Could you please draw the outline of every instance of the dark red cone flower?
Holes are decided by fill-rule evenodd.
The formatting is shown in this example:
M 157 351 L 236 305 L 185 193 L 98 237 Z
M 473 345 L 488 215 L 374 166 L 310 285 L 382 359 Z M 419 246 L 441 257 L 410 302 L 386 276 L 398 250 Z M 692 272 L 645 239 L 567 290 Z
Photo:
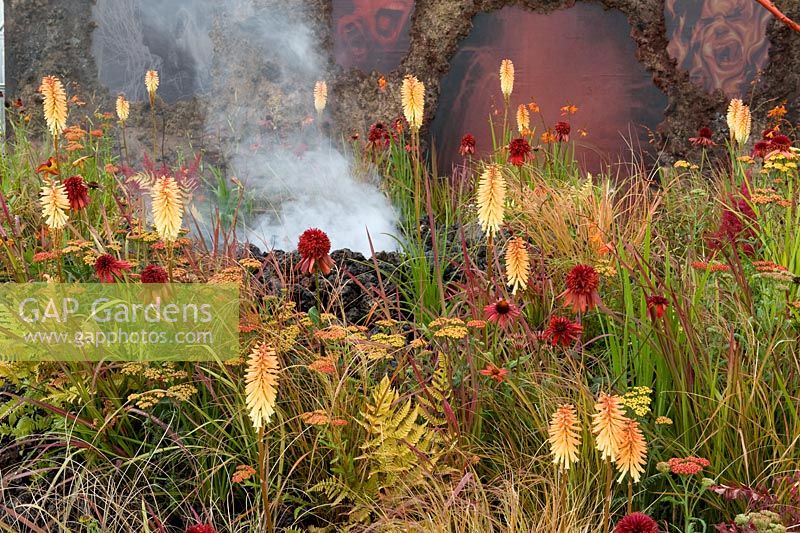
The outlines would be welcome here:
M 368 146 L 371 148 L 384 148 L 389 146 L 391 134 L 388 128 L 382 122 L 376 122 L 370 128 L 368 134 Z
M 782 134 L 778 134 L 773 136 L 769 142 L 769 145 L 768 149 L 769 153 L 778 153 L 791 156 L 793 155 L 790 150 L 792 143 L 791 139 L 787 136 Z
M 105 254 L 98 257 L 95 262 L 95 272 L 100 281 L 106 283 L 114 282 L 114 277 L 121 277 L 124 271 L 130 270 L 130 264 L 126 261 L 118 260 L 109 254 Z
M 599 276 L 596 270 L 592 266 L 588 265 L 578 264 L 567 274 L 566 281 L 566 289 L 561 295 L 564 299 L 565 305 L 571 307 L 573 312 L 578 313 L 583 313 L 592 309 L 601 303 L 601 300 L 598 292 L 599 282 Z
M 769 153 L 770 149 L 770 145 L 769 141 L 761 140 L 755 143 L 751 152 L 751 157 L 756 158 L 764 158 Z
M 462 138 L 460 145 L 459 151 L 462 156 L 474 155 L 476 150 L 476 140 L 473 135 L 469 134 L 465 134 Z
M 614 533 L 660 533 L 660 529 L 657 523 L 649 516 L 643 513 L 635 512 L 627 515 L 617 523 L 614 529 Z
M 498 324 L 500 327 L 505 328 L 510 323 L 517 318 L 520 314 L 519 308 L 513 303 L 502 298 L 485 306 L 484 309 L 485 314 L 488 321 Z
M 509 145 L 509 160 L 512 165 L 519 166 L 523 165 L 529 158 L 531 153 L 531 147 L 527 140 L 523 138 L 518 138 L 511 141 Z
M 301 235 L 298 242 L 298 251 L 301 257 L 299 268 L 302 272 L 307 274 L 319 271 L 324 275 L 329 274 L 334 265 L 333 261 L 329 255 L 331 244 L 327 235 L 322 231 L 316 228 L 311 228 L 304 231 Z
M 569 346 L 580 339 L 583 329 L 582 325 L 572 321 L 568 318 L 560 316 L 555 316 L 550 319 L 548 328 L 545 329 L 543 333 L 545 337 L 549 338 L 553 345 Z
M 665 297 L 661 295 L 652 295 L 646 298 L 647 309 L 651 319 L 654 321 L 659 318 L 663 317 L 664 314 L 669 303 Z
M 142 283 L 152 284 L 153 283 L 159 284 L 168 282 L 168 274 L 165 269 L 158 265 L 154 264 L 149 264 L 142 270 L 140 279 Z
M 188 526 L 184 533 L 217 533 L 215 529 L 212 525 L 206 524 L 199 525 Z
M 716 143 L 712 139 L 712 132 L 710 128 L 706 127 L 703 127 L 699 129 L 696 137 L 689 138 L 689 140 L 694 146 L 711 147 L 716 146 Z
M 64 184 L 70 205 L 71 210 L 76 211 L 86 208 L 88 206 L 90 199 L 88 193 L 88 189 L 81 176 L 76 175 L 68 178 L 64 181 Z
M 554 127 L 555 137 L 558 142 L 569 142 L 569 136 L 571 131 L 571 127 L 569 123 L 564 121 L 557 121 Z

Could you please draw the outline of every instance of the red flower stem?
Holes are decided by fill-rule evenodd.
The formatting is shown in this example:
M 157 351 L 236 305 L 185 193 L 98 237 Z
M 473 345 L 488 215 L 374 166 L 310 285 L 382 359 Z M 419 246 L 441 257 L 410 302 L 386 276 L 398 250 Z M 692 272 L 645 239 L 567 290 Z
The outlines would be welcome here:
M 778 9 L 771 0 L 754 0 L 760 4 L 779 20 L 791 29 L 796 32 L 800 33 L 800 24 L 799 24 L 791 19 Z

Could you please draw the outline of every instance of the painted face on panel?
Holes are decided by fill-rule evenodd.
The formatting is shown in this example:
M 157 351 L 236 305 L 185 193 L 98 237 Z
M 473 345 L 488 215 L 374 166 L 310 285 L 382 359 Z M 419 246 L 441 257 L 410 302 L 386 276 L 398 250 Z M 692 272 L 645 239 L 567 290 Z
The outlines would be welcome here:
M 377 70 L 386 72 L 395 68 L 408 50 L 409 40 L 408 33 L 410 20 L 414 4 L 413 0 L 339 0 L 334 2 L 333 15 L 335 32 L 334 53 L 337 63 L 348 68 L 358 68 L 366 71 Z
M 759 70 L 765 68 L 768 57 L 768 43 L 765 32 L 771 15 L 752 0 L 666 0 L 665 5 L 665 15 L 670 42 L 668 48 L 670 55 L 676 59 L 680 68 L 688 71 L 692 80 L 708 90 L 720 89 L 730 97 L 743 97 Z

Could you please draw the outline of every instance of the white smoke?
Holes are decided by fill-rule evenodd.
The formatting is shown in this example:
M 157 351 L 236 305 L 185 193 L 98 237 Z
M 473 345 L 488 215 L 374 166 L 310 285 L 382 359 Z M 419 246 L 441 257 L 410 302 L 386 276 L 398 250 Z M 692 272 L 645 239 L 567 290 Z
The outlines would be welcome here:
M 281 1 L 281 9 L 258 7 L 253 0 L 232 0 L 224 2 L 205 0 L 97 0 L 92 14 L 98 24 L 92 44 L 101 79 L 112 91 L 127 91 L 130 97 L 144 97 L 142 77 L 146 69 L 161 69 L 162 84 L 172 88 L 168 95 L 184 99 L 187 86 L 198 93 L 213 85 L 216 91 L 246 92 L 235 86 L 242 76 L 253 75 L 235 68 L 249 60 L 242 54 L 253 54 L 278 71 L 271 74 L 283 86 L 304 90 L 303 101 L 281 102 L 280 109 L 301 109 L 309 116 L 313 110 L 313 88 L 316 81 L 327 77 L 323 56 L 318 52 L 318 41 L 301 10 Z M 274 94 L 240 94 L 233 117 L 230 107 L 219 110 L 210 105 L 207 118 L 209 125 L 230 124 L 235 132 L 235 146 L 229 148 L 229 175 L 236 175 L 254 197 L 258 218 L 244 222 L 247 240 L 262 248 L 293 250 L 302 231 L 313 226 L 328 233 L 334 249 L 347 248 L 370 255 L 368 231 L 375 250 L 394 250 L 398 244 L 389 234 L 395 234 L 397 214 L 379 187 L 377 176 L 356 179 L 352 171 L 352 161 L 320 134 L 308 134 L 314 127 L 299 131 L 304 114 L 297 116 L 297 134 L 282 132 L 281 142 L 262 143 L 259 125 L 270 106 L 277 107 Z M 242 43 L 242 48 L 213 46 L 213 32 L 224 35 L 224 43 Z M 302 153 L 286 147 L 303 145 Z M 190 84 L 185 78 L 187 71 L 194 74 Z
M 350 173 L 351 162 L 342 154 L 319 140 L 317 145 L 301 154 L 279 149 L 247 163 L 262 166 L 268 174 L 262 179 L 255 180 L 253 184 L 265 198 L 276 202 L 273 211 L 259 218 L 252 228 L 248 229 L 249 240 L 261 248 L 293 249 L 300 234 L 309 227 L 318 227 L 328 234 L 334 248 L 348 248 L 369 255 L 370 249 L 368 234 L 376 251 L 396 249 L 396 241 L 389 235 L 395 233 L 396 214 L 386 198 L 373 182 L 356 181 Z

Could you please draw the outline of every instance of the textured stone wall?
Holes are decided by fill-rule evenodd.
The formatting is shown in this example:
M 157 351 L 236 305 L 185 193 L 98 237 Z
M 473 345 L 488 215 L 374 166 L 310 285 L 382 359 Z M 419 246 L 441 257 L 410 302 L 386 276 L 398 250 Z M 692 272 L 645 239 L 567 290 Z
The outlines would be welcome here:
M 399 115 L 399 85 L 405 73 L 413 73 L 427 84 L 426 121 L 429 125 L 435 113 L 440 84 L 461 41 L 470 31 L 474 15 L 514 4 L 544 13 L 573 6 L 576 0 L 417 0 L 411 22 L 410 50 L 397 69 L 385 75 L 389 84 L 383 94 L 378 87 L 379 72 L 367 73 L 337 67 L 333 61 L 332 0 L 255 0 L 259 10 L 279 10 L 310 25 L 318 41 L 320 56 L 328 68 L 331 97 L 325 127 L 333 134 L 349 135 L 353 131 L 363 131 L 377 119 L 389 119 Z M 225 127 L 205 117 L 241 116 L 241 124 L 258 124 L 279 133 L 298 126 L 309 114 L 311 89 L 284 75 L 267 50 L 253 48 L 248 39 L 226 31 L 226 21 L 221 20 L 212 35 L 216 50 L 238 50 L 233 60 L 215 63 L 212 74 L 217 83 L 210 97 L 159 109 L 167 137 L 178 143 L 189 141 L 210 147 L 217 134 L 209 133 L 209 126 L 223 136 Z M 92 103 L 109 109 L 113 98 L 97 81 L 96 68 L 90 53 L 92 23 L 88 21 L 92 0 L 6 0 L 7 76 L 10 94 L 35 102 L 35 90 L 42 75 L 54 73 L 80 85 L 82 93 L 92 97 Z M 604 7 L 621 10 L 628 18 L 640 61 L 652 74 L 654 84 L 667 95 L 669 102 L 664 121 L 658 129 L 658 142 L 672 155 L 684 155 L 687 150 L 686 138 L 694 134 L 698 126 L 709 125 L 719 132 L 724 129 L 724 111 L 728 98 L 720 91 L 710 94 L 691 81 L 668 54 L 663 0 L 602 0 Z M 786 99 L 790 120 L 797 122 L 800 112 L 800 37 L 776 21 L 770 21 L 767 34 L 770 41 L 769 62 L 753 92 L 753 102 L 764 107 Z M 800 3 L 793 0 L 775 1 L 790 17 L 800 18 Z M 258 109 L 258 117 L 252 117 L 253 109 Z

